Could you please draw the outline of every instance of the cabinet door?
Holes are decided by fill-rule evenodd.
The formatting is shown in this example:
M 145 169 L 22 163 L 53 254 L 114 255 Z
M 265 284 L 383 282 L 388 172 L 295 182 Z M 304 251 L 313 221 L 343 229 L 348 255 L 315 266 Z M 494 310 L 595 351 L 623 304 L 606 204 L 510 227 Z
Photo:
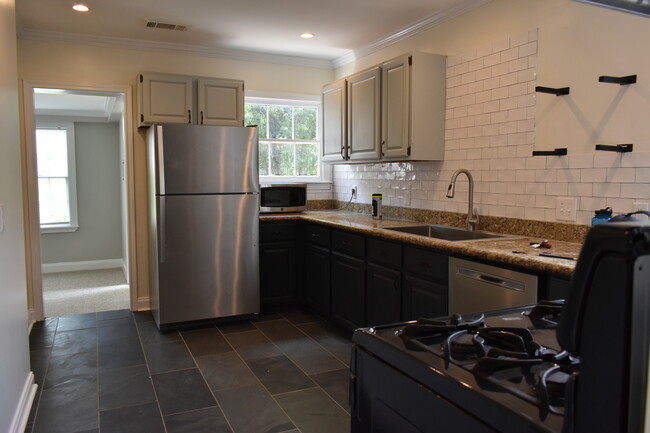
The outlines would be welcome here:
M 379 66 L 348 77 L 347 93 L 348 125 L 348 155 L 350 160 L 367 160 L 380 158 L 381 132 L 381 70 Z
M 404 277 L 404 281 L 402 305 L 402 320 L 414 320 L 420 317 L 432 318 L 447 315 L 448 305 L 448 289 L 446 286 L 439 284 L 407 274 Z
M 153 123 L 191 123 L 195 120 L 192 113 L 193 95 L 193 82 L 192 77 L 168 74 L 148 73 L 143 73 L 138 76 L 140 125 L 149 125 Z
M 339 162 L 347 159 L 347 124 L 346 99 L 347 91 L 345 79 L 341 79 L 323 87 L 322 94 L 323 129 L 322 162 Z
M 363 326 L 365 322 L 365 277 L 364 264 L 363 260 L 356 259 L 349 257 L 343 256 L 333 253 L 331 257 L 331 316 L 333 322 L 349 330 Z
M 303 258 L 304 262 L 304 280 L 302 285 L 304 292 L 304 299 L 305 303 L 326 318 L 330 318 L 330 254 L 329 249 L 317 246 L 311 243 L 307 243 L 305 249 Z
M 366 299 L 367 313 L 367 323 L 372 326 L 376 325 L 394 323 L 400 321 L 401 307 L 401 275 L 400 271 L 388 269 L 382 266 L 372 264 L 368 264 L 367 269 Z
M 289 303 L 294 300 L 295 278 L 296 269 L 295 264 L 295 243 L 291 241 L 289 242 L 277 242 L 265 244 L 260 244 L 260 299 L 262 308 L 277 305 Z
M 389 157 L 404 157 L 410 154 L 409 134 L 410 130 L 410 56 L 403 56 L 382 65 L 382 156 Z
M 197 79 L 197 86 L 198 116 L 197 122 L 198 124 L 229 126 L 243 126 L 244 118 L 244 82 L 239 80 L 217 79 Z

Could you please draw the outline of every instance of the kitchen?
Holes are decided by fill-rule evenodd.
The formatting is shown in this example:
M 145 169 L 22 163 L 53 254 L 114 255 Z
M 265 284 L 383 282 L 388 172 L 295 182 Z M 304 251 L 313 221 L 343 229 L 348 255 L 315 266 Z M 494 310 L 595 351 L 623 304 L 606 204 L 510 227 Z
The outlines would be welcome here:
M 310 66 L 295 66 L 204 57 L 150 50 L 143 51 L 117 47 L 91 46 L 66 40 L 59 34 L 26 34 L 18 39 L 18 79 L 51 81 L 132 85 L 139 71 L 150 71 L 244 79 L 247 89 L 283 93 L 318 94 L 323 84 L 413 50 L 444 54 L 469 68 L 474 50 L 537 31 L 537 85 L 552 87 L 571 86 L 570 98 L 539 94 L 535 98 L 528 88 L 524 96 L 537 100 L 534 129 L 525 137 L 519 154 L 497 143 L 505 153 L 474 160 L 468 157 L 475 152 L 463 135 L 469 132 L 465 126 L 447 127 L 447 146 L 451 146 L 443 167 L 438 163 L 393 164 L 388 173 L 379 166 L 335 166 L 332 199 L 348 201 L 350 186 L 359 185 L 359 203 L 369 203 L 371 193 L 383 192 L 389 205 L 417 208 L 464 212 L 466 202 L 443 198 L 453 168 L 468 168 L 482 179 L 493 183 L 477 202 L 481 215 L 554 222 L 556 196 L 579 197 L 578 224 L 589 224 L 593 210 L 610 205 L 618 212 L 631 211 L 635 200 L 648 198 L 648 131 L 643 122 L 648 106 L 647 86 L 642 73 L 650 69 L 647 56 L 643 56 L 648 25 L 644 18 L 570 1 L 495 1 L 335 69 Z M 145 149 L 143 136 L 134 132 L 135 205 L 139 269 L 147 267 Z M 5 237 L 10 231 L 15 237 L 6 254 L 22 250 L 21 236 L 9 220 L 20 221 L 21 197 L 14 184 L 13 202 L 6 201 Z M 597 82 L 599 75 L 622 75 L 639 74 L 639 83 L 625 88 Z M 634 153 L 622 155 L 593 152 L 593 145 L 600 144 L 634 143 Z M 569 157 L 544 158 L 527 158 L 533 150 L 549 150 L 568 147 Z M 146 272 L 138 272 L 137 299 L 147 303 L 149 282 Z M 7 295 L 16 296 L 27 283 L 15 273 L 16 288 L 7 288 Z M 24 343 L 2 335 L 19 353 L 25 350 Z M 12 371 L 25 371 L 19 358 L 14 360 Z M 25 321 L 14 314 L 11 328 Z M 12 184 L 21 183 L 12 165 Z M 19 150 L 12 147 L 10 153 L 14 161 Z M 614 156 L 622 162 L 612 166 Z M 482 137 L 473 137 L 473 146 Z M 596 193 L 596 184 L 605 191 Z

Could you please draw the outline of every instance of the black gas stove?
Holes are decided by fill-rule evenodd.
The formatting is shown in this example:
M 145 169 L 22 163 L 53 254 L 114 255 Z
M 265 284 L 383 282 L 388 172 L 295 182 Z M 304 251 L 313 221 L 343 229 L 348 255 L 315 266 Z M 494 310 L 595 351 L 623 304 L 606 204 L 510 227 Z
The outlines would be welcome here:
M 575 271 L 569 298 L 565 301 L 550 301 L 527 307 L 432 319 L 423 318 L 413 322 L 358 329 L 353 336 L 355 347 L 352 359 L 351 405 L 353 433 L 424 432 L 537 432 L 570 433 L 599 432 L 618 433 L 643 431 L 647 383 L 650 312 L 650 225 L 614 223 L 589 233 Z

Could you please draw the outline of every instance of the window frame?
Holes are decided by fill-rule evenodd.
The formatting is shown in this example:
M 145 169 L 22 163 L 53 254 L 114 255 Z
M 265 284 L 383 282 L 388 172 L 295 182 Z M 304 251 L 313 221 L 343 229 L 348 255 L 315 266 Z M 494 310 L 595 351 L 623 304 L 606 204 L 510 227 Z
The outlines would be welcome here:
M 316 140 L 276 139 L 259 139 L 270 143 L 274 142 L 278 143 L 287 142 L 297 143 L 302 142 L 318 142 L 318 154 L 319 176 L 259 176 L 259 183 L 296 183 L 319 184 L 331 184 L 331 166 L 322 163 L 322 104 L 320 95 L 284 94 L 248 91 L 245 96 L 245 104 L 274 105 L 298 107 L 317 108 L 317 136 Z
M 40 224 L 40 194 L 38 195 L 39 199 L 39 225 L 41 233 L 68 233 L 75 232 L 79 229 L 77 198 L 76 171 L 75 131 L 73 121 L 36 121 L 34 134 L 35 138 L 35 144 L 37 149 L 36 129 L 54 129 L 66 131 L 68 172 L 67 176 L 68 182 L 68 200 L 70 219 L 69 223 L 45 224 Z M 37 189 L 39 177 L 37 171 Z M 38 162 L 38 154 L 36 156 Z

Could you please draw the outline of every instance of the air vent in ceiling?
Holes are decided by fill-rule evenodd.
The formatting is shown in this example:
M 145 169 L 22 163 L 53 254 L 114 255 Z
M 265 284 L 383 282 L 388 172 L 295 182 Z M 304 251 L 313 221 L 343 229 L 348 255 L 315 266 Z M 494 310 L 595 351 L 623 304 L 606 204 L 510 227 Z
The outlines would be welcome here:
M 187 26 L 181 25 L 151 21 L 148 21 L 146 24 L 147 27 L 152 28 L 156 28 L 169 30 L 184 31 L 188 28 L 185 27 Z

